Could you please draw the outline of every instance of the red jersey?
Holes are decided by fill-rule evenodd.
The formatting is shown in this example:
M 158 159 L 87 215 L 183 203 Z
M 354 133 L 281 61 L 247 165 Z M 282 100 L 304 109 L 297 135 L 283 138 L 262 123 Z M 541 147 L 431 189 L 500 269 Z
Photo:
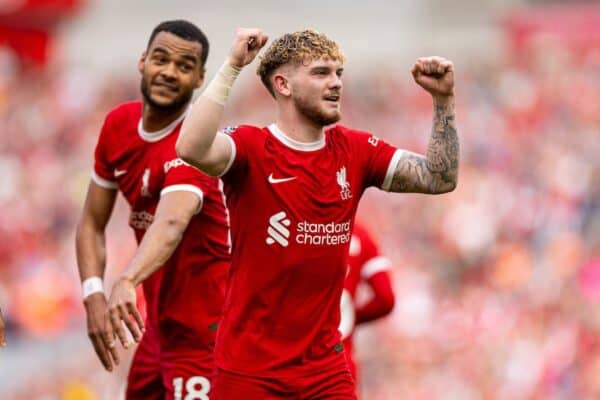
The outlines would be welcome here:
M 200 197 L 201 205 L 197 213 L 190 221 L 186 231 L 176 250 L 163 267 L 146 280 L 143 285 L 147 306 L 147 317 L 150 329 L 158 329 L 162 349 L 212 347 L 217 324 L 220 318 L 224 299 L 229 262 L 229 240 L 227 215 L 220 180 L 209 177 L 180 160 L 176 155 L 175 146 L 183 116 L 161 131 L 149 133 L 144 130 L 142 124 L 142 102 L 122 104 L 109 113 L 105 121 L 96 147 L 93 180 L 102 187 L 120 190 L 130 205 L 131 211 L 129 223 L 134 230 L 138 244 L 142 239 L 145 232 L 152 222 L 161 195 L 172 191 L 183 190 L 191 191 Z
M 232 264 L 222 323 L 219 328 L 215 353 L 216 364 L 221 369 L 253 376 L 288 376 L 311 373 L 310 361 L 325 356 L 340 340 L 338 326 L 340 318 L 339 304 L 346 271 L 346 263 L 354 216 L 362 193 L 369 185 L 389 189 L 400 151 L 372 135 L 337 126 L 327 130 L 322 140 L 312 143 L 300 143 L 289 138 L 274 123 L 267 128 L 244 126 L 229 130 L 233 153 L 230 162 L 223 175 L 232 228 Z
M 393 309 L 394 297 L 390 282 L 389 272 L 391 265 L 390 260 L 380 254 L 378 247 L 366 229 L 359 224 L 355 224 L 349 250 L 348 269 L 341 301 L 341 319 L 339 329 L 344 341 L 344 345 L 353 374 L 356 379 L 356 366 L 352 356 L 353 346 L 352 340 L 355 326 L 365 322 L 368 322 L 386 315 Z M 358 286 L 367 284 L 371 289 L 372 295 L 370 301 L 357 307 L 356 294 Z

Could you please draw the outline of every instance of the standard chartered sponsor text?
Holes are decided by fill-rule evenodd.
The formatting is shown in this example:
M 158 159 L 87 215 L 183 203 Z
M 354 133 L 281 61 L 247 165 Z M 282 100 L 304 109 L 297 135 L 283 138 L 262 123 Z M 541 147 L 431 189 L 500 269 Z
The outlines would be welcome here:
M 296 242 L 305 245 L 337 245 L 349 243 L 351 238 L 350 220 L 340 223 L 331 222 L 329 223 L 311 223 L 307 221 L 299 222 L 297 226 Z

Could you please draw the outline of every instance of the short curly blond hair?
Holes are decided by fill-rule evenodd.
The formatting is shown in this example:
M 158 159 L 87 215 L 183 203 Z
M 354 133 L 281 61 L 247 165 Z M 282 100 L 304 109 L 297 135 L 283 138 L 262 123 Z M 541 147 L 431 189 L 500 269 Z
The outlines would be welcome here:
M 313 61 L 325 57 L 344 63 L 345 59 L 344 55 L 335 41 L 332 40 L 325 35 L 313 29 L 304 30 L 286 34 L 274 40 L 273 42 L 260 58 L 260 63 L 257 69 L 257 73 L 268 90 L 274 98 L 275 94 L 270 79 L 274 71 L 283 65 L 290 63 L 298 65 L 307 61 Z

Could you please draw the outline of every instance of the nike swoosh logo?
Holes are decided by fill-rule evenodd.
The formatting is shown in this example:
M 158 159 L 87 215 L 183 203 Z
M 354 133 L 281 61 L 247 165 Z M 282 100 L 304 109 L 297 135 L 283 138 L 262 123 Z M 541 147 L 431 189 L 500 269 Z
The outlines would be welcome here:
M 127 173 L 127 170 L 121 170 L 115 169 L 114 172 L 115 177 L 118 177 L 123 175 Z
M 274 178 L 272 173 L 271 173 L 268 178 L 269 183 L 274 184 L 281 183 L 289 181 L 296 179 L 296 177 L 280 178 Z

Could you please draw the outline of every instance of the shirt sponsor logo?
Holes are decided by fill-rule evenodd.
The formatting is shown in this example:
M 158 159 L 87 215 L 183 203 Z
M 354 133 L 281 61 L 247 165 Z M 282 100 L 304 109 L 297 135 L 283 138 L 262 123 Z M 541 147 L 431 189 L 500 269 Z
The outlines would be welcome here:
M 165 162 L 163 166 L 165 175 L 170 169 L 175 168 L 181 166 L 188 166 L 189 164 L 179 158 L 177 158 L 172 160 Z
M 373 135 L 368 139 L 368 143 L 375 147 L 377 146 L 380 140 L 379 138 Z
M 337 173 L 337 182 L 340 187 L 341 187 L 341 191 L 340 193 L 342 200 L 347 200 L 351 198 L 352 198 L 352 193 L 350 188 L 350 184 L 347 180 L 347 175 L 346 168 L 344 165 Z
M 268 245 L 272 245 L 276 243 L 280 244 L 283 247 L 287 247 L 289 243 L 288 241 L 290 234 L 289 227 L 291 222 L 287 217 L 285 212 L 282 211 L 271 216 L 269 220 L 269 225 L 267 229 L 268 237 L 266 238 L 266 242 Z
M 331 222 L 327 223 L 311 223 L 307 221 L 299 222 L 297 225 L 296 243 L 304 245 L 340 245 L 349 243 L 351 239 L 350 220 L 347 221 L 340 223 Z
M 293 238 L 297 244 L 303 245 L 320 246 L 328 246 L 343 245 L 349 243 L 351 239 L 351 222 L 348 220 L 341 223 L 332 222 L 326 223 L 314 223 L 307 221 L 297 222 L 295 235 Z M 269 219 L 269 225 L 267 229 L 267 233 L 266 244 L 271 245 L 277 243 L 283 247 L 288 247 L 291 234 L 290 230 L 291 222 L 284 210 L 272 215 Z

